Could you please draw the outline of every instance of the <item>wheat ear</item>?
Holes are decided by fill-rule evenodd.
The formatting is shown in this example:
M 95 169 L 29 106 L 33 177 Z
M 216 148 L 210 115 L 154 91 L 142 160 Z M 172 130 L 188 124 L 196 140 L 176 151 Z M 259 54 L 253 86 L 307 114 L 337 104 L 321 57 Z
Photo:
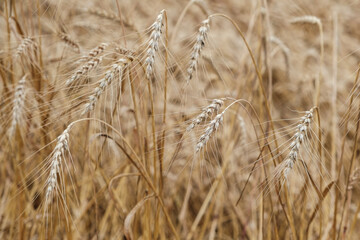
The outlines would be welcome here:
M 85 108 L 82 114 L 85 114 L 93 110 L 97 102 L 101 95 L 105 90 L 108 85 L 110 85 L 113 80 L 118 76 L 119 81 L 121 81 L 124 69 L 125 69 L 129 62 L 129 60 L 127 59 L 121 59 L 111 66 L 113 67 L 105 73 L 105 78 L 101 79 L 99 85 L 95 89 L 92 95 L 90 95 L 89 100 L 85 105 Z
M 147 57 L 145 61 L 146 65 L 146 75 L 147 79 L 150 79 L 153 73 L 153 71 L 155 60 L 155 54 L 158 50 L 159 40 L 161 36 L 162 32 L 163 22 L 165 9 L 164 11 L 163 9 L 157 17 L 157 20 L 154 22 L 152 26 L 151 25 L 152 30 L 147 50 Z
M 217 115 L 216 116 L 209 124 L 209 125 L 205 130 L 204 134 L 200 136 L 200 137 L 196 145 L 196 152 L 199 152 L 207 143 L 213 133 L 219 128 L 220 124 L 222 124 L 223 120 L 223 116 L 226 110 L 224 110 L 224 111 Z
M 37 48 L 37 44 L 36 43 L 33 39 L 32 37 L 25 37 L 21 42 L 17 48 L 15 54 L 15 59 L 16 59 L 22 55 L 26 53 L 25 52 L 33 48 L 35 49 Z
M 306 15 L 304 16 L 296 17 L 291 20 L 290 23 L 293 24 L 301 24 L 305 23 L 314 24 L 321 24 L 321 20 L 318 17 L 310 15 Z
M 203 110 L 195 119 L 193 119 L 191 124 L 187 127 L 187 131 L 190 131 L 195 128 L 196 125 L 198 125 L 203 122 L 215 112 L 217 113 L 221 107 L 224 103 L 222 99 L 214 99 L 210 105 L 209 105 L 205 108 Z
M 109 44 L 107 43 L 102 43 L 96 47 L 89 52 L 85 55 L 83 55 L 80 60 L 81 61 L 88 61 L 96 57 L 102 53 L 103 53 L 106 48 L 107 48 Z
M 68 86 L 72 84 L 72 83 L 80 78 L 91 71 L 92 70 L 96 68 L 102 60 L 102 57 L 95 57 L 90 60 L 78 70 L 71 76 L 71 78 L 66 81 L 66 85 Z
M 104 18 L 115 21 L 120 21 L 120 18 L 114 14 L 101 9 L 94 9 L 84 8 L 80 11 L 91 14 Z
M 192 51 L 191 58 L 188 69 L 187 70 L 188 75 L 187 77 L 187 81 L 189 81 L 192 79 L 194 71 L 196 70 L 199 57 L 200 57 L 201 53 L 202 50 L 205 45 L 205 40 L 206 42 L 208 32 L 210 28 L 209 21 L 209 19 L 207 19 L 203 21 L 198 33 L 195 44 Z
M 224 115 L 229 108 L 235 104 L 243 100 L 241 99 L 237 99 L 239 100 L 235 100 L 231 103 L 220 113 L 216 115 L 214 119 L 210 122 L 204 132 L 200 137 L 197 142 L 195 150 L 198 152 L 206 145 L 212 135 L 219 127 L 222 124 Z M 218 111 L 223 104 L 223 99 L 215 99 L 212 104 L 205 108 L 203 112 L 196 118 L 188 128 L 189 130 L 193 129 L 196 125 L 203 121 L 212 114 L 215 110 Z
M 69 139 L 69 132 L 73 125 L 73 123 L 72 123 L 68 125 L 68 126 L 62 133 L 62 134 L 58 136 L 56 145 L 53 151 L 50 156 L 50 173 L 46 182 L 46 186 L 47 186 L 46 190 L 45 203 L 45 209 L 47 209 L 47 207 L 50 203 L 50 202 L 55 190 L 59 189 L 58 177 L 56 176 L 61 173 L 60 169 L 61 170 L 63 162 L 65 158 L 66 151 L 69 151 L 69 147 L 68 143 Z
M 133 27 L 133 25 L 127 21 L 123 20 L 125 19 L 120 19 L 117 15 L 113 14 L 101 9 L 94 9 L 84 8 L 79 11 L 81 11 L 85 13 L 87 13 L 103 18 L 114 21 L 119 23 L 122 21 L 125 26 L 128 27 Z
M 288 175 L 293 168 L 293 167 L 297 160 L 299 153 L 301 145 L 304 141 L 307 136 L 308 131 L 311 123 L 313 119 L 313 114 L 314 108 L 313 108 L 306 112 L 306 115 L 301 118 L 301 122 L 300 123 L 297 127 L 298 129 L 296 133 L 294 134 L 293 139 L 294 139 L 290 146 L 291 149 L 289 154 L 284 162 L 284 167 L 282 171 L 285 178 L 286 180 Z
M 68 45 L 74 49 L 76 49 L 77 52 L 80 53 L 80 48 L 79 44 L 68 35 L 62 32 L 59 32 L 58 35 L 61 40 L 65 42 L 64 43 Z
M 9 134 L 10 136 L 14 136 L 15 131 L 16 127 L 21 121 L 22 114 L 24 109 L 25 99 L 25 93 L 26 95 L 25 89 L 26 79 L 26 75 L 20 79 L 16 88 L 15 91 L 13 102 L 13 107 L 12 120 L 11 125 L 9 129 Z
M 287 58 L 288 58 L 290 54 L 290 50 L 285 44 L 282 40 L 275 36 L 270 36 L 269 40 L 273 43 L 279 46 L 279 47 L 283 53 L 283 54 L 287 56 Z

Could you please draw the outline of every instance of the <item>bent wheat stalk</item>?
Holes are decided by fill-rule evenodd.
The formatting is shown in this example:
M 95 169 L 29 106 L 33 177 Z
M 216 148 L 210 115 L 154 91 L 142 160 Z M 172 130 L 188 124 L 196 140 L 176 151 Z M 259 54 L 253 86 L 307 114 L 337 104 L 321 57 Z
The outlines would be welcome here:
M 319 76 L 316 82 L 316 86 L 315 91 L 316 93 L 314 97 L 314 105 L 317 106 L 319 105 L 320 91 L 322 78 L 323 76 L 322 68 L 324 60 L 324 41 L 323 26 L 321 21 L 318 17 L 310 15 L 304 15 L 306 16 L 302 16 L 294 18 L 289 22 L 292 24 L 310 24 L 317 25 L 318 27 L 320 38 L 320 57 L 319 72 Z

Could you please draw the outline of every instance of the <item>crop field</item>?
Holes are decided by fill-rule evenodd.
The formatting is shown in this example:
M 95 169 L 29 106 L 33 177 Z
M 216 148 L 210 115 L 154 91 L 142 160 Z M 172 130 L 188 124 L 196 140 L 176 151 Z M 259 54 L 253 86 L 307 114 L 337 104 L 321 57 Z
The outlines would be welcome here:
M 357 240 L 360 234 L 360 99 L 360 0 L 116 0 L 0 0 L 0 239 L 59 240 L 88 239 L 92 240 L 123 239 L 179 239 L 318 240 Z

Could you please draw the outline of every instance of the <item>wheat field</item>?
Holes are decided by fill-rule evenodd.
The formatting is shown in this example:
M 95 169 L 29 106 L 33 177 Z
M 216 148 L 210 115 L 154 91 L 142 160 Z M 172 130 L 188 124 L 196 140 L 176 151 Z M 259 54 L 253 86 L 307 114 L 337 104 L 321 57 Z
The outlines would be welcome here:
M 290 239 L 294 240 L 317 239 L 360 239 L 360 170 L 358 136 L 360 129 L 360 0 L 148 0 L 0 0 L 0 83 L 1 98 L 0 117 L 0 239 L 225 239 Z

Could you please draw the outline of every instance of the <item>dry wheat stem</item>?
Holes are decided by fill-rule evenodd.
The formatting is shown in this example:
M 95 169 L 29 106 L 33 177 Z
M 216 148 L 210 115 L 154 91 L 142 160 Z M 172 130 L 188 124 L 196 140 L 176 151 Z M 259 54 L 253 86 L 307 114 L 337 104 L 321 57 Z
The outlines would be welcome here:
M 266 112 L 270 121 L 270 126 L 275 137 L 275 129 L 273 124 L 272 119 L 269 102 L 266 94 L 265 89 L 262 78 L 262 75 L 258 66 L 256 62 L 255 57 L 243 33 L 239 27 L 233 19 L 224 14 L 218 13 L 214 13 L 216 14 L 212 14 L 207 18 L 210 19 L 216 17 L 220 17 L 224 18 L 230 22 L 235 28 L 241 37 L 247 49 L 252 61 L 254 67 L 256 72 L 257 77 L 260 87 L 260 89 L 265 101 L 265 106 Z M 275 138 L 275 143 L 276 149 L 278 149 L 278 145 L 276 137 Z M 234 103 L 238 102 L 238 100 L 234 102 Z

